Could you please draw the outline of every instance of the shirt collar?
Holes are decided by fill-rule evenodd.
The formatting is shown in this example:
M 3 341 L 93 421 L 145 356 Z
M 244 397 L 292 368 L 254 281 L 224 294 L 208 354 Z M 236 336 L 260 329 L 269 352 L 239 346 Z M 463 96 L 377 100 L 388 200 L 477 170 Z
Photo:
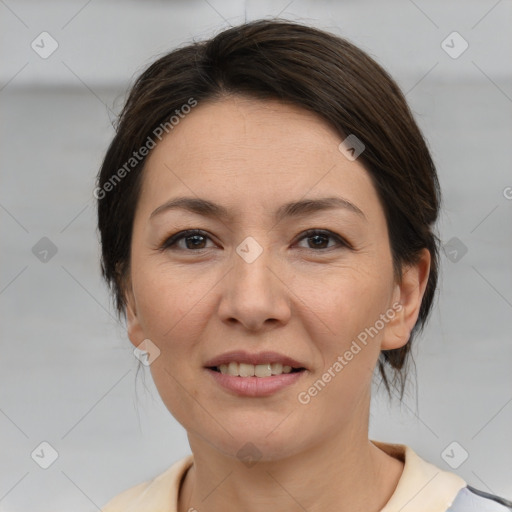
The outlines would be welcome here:
M 453 473 L 442 470 L 419 457 L 410 447 L 400 444 L 385 443 L 371 440 L 373 444 L 388 454 L 404 462 L 404 467 L 402 475 L 392 496 L 381 512 L 446 512 L 453 502 L 459 490 L 467 485 L 463 479 Z
M 381 512 L 446 512 L 454 500 L 459 490 L 467 485 L 465 481 L 454 473 L 444 471 L 420 458 L 411 448 L 405 445 L 380 442 L 371 440 L 372 443 L 389 455 L 404 462 L 404 468 L 396 488 L 390 499 Z M 127 490 L 110 502 L 103 510 L 107 512 L 151 512 L 160 511 L 177 512 L 179 489 L 186 473 L 193 463 L 193 455 L 189 455 L 176 462 L 165 471 L 152 480 L 138 485 Z

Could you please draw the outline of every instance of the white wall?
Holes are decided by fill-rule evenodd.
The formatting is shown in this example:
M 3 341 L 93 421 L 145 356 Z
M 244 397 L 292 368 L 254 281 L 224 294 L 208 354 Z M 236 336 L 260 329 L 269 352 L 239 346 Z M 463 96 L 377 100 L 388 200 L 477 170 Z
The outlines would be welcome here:
M 92 87 L 111 85 L 126 82 L 155 55 L 193 37 L 200 39 L 211 35 L 220 29 L 247 19 L 277 15 L 302 20 L 333 31 L 351 39 L 371 53 L 408 86 L 438 62 L 433 75 L 442 78 L 484 79 L 475 64 L 497 81 L 510 77 L 510 68 L 504 59 L 512 46 L 512 33 L 509 29 L 512 10 L 512 3 L 508 0 L 498 2 L 475 0 L 433 0 L 428 2 L 416 0 L 315 2 L 295 0 L 263 1 L 212 0 L 166 1 L 105 0 L 55 1 L 6 0 L 0 4 L 0 83 L 4 84 L 19 72 L 12 85 L 79 85 L 79 78 Z M 459 32 L 470 46 L 461 58 L 453 60 L 441 49 L 441 42 L 454 31 Z M 29 45 L 43 32 L 48 32 L 59 44 L 57 51 L 46 60 L 41 59 Z

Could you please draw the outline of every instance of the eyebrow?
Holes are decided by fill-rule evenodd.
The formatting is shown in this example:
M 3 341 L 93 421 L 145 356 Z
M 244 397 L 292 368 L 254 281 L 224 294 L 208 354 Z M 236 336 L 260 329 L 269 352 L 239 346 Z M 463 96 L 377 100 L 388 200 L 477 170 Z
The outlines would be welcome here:
M 330 209 L 341 208 L 352 212 L 366 219 L 362 210 L 352 203 L 345 199 L 340 197 L 327 197 L 315 199 L 306 199 L 287 203 L 278 208 L 275 214 L 275 220 L 280 221 L 285 218 L 302 216 L 308 214 Z M 150 219 L 157 215 L 170 210 L 179 209 L 183 209 L 199 215 L 207 217 L 228 219 L 231 216 L 229 210 L 225 207 L 205 199 L 194 197 L 178 197 L 168 201 L 155 209 L 150 215 Z

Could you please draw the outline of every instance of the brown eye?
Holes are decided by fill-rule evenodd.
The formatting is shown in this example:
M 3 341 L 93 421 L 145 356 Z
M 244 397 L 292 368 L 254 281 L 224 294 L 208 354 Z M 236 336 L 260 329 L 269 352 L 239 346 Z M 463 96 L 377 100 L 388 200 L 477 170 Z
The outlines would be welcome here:
M 328 246 L 329 242 L 329 239 L 335 240 L 338 246 L 343 246 L 348 247 L 348 244 L 339 236 L 329 231 L 323 230 L 309 230 L 298 240 L 301 241 L 307 239 L 309 247 L 305 247 L 308 249 L 329 249 L 335 246 L 335 245 Z
M 210 240 L 206 233 L 200 230 L 187 230 L 175 234 L 165 240 L 160 248 L 163 250 L 174 248 L 176 245 L 179 250 L 192 250 L 190 251 L 206 249 L 206 240 Z M 184 246 L 177 245 L 184 239 Z

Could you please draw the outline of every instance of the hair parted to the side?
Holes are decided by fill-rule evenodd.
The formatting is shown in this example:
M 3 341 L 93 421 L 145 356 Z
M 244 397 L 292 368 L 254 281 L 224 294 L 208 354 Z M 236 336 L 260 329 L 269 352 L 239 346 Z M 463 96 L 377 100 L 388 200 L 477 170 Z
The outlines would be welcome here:
M 398 280 L 405 265 L 416 262 L 421 250 L 427 248 L 431 256 L 430 272 L 418 319 L 407 344 L 400 349 L 381 351 L 377 367 L 389 394 L 393 385 L 403 398 L 412 341 L 425 325 L 433 303 L 437 284 L 439 241 L 433 231 L 440 207 L 440 189 L 435 167 L 425 141 L 397 84 L 377 62 L 350 42 L 328 32 L 286 20 L 275 19 L 253 21 L 225 30 L 209 40 L 197 42 L 179 48 L 158 59 L 141 74 L 132 87 L 117 124 L 116 134 L 109 147 L 98 175 L 97 188 L 104 192 L 97 196 L 98 226 L 101 239 L 101 272 L 111 289 L 119 315 L 125 316 L 124 286 L 129 270 L 133 221 L 142 181 L 145 158 L 141 158 L 111 187 L 105 187 L 139 148 L 143 147 L 153 132 L 193 98 L 198 104 L 228 95 L 242 95 L 260 99 L 274 99 L 302 107 L 317 114 L 338 131 L 342 139 L 352 133 L 365 144 L 365 151 L 358 158 L 369 172 L 386 215 L 395 274 Z

